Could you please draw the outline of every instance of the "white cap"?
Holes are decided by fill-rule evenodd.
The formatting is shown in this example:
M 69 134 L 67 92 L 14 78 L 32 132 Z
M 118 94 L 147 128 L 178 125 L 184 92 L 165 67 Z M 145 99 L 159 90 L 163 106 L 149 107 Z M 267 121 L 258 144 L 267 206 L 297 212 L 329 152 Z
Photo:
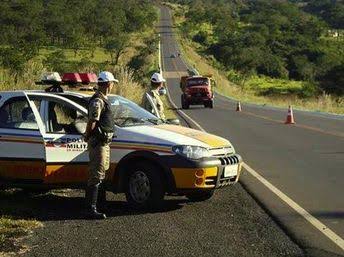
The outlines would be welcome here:
M 166 81 L 160 73 L 154 73 L 151 78 L 151 82 L 155 83 L 159 83 L 166 82 Z
M 58 72 L 49 72 L 44 74 L 43 73 L 41 81 L 52 81 L 61 82 L 62 80 Z
M 100 71 L 98 78 L 98 82 L 114 82 L 118 83 L 119 82 L 118 80 L 114 78 L 114 76 L 111 72 L 105 71 L 101 72 Z

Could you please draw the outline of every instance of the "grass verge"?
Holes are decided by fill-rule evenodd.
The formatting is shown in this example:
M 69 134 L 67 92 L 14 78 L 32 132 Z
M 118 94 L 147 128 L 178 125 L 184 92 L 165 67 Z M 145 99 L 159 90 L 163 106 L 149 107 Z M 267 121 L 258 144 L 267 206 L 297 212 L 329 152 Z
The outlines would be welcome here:
M 21 239 L 30 234 L 31 234 L 34 229 L 42 227 L 43 225 L 42 223 L 36 220 L 32 219 L 22 219 L 6 215 L 2 215 L 2 213 L 7 213 L 7 208 L 13 206 L 11 204 L 8 206 L 2 206 L 2 209 L 0 213 L 0 256 L 15 256 L 19 253 L 22 253 L 28 250 L 27 247 L 21 244 Z M 12 197 L 16 190 L 6 190 L 0 192 L 0 198 Z

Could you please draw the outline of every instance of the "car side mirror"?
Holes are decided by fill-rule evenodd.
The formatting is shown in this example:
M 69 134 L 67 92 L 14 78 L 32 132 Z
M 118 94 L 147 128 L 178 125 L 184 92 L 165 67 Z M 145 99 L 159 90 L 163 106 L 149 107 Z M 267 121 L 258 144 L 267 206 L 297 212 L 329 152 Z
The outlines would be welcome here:
M 176 125 L 180 125 L 180 120 L 178 119 L 167 119 L 167 123 L 169 124 Z

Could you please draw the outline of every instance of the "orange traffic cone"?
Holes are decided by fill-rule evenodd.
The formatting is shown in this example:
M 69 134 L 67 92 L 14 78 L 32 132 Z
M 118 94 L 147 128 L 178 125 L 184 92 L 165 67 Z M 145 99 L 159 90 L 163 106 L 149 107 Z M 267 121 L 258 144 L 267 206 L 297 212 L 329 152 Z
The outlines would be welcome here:
M 292 107 L 290 104 L 288 110 L 287 118 L 285 122 L 285 124 L 295 124 L 293 113 Z
M 237 104 L 236 112 L 237 111 L 239 112 L 242 111 L 240 100 Z

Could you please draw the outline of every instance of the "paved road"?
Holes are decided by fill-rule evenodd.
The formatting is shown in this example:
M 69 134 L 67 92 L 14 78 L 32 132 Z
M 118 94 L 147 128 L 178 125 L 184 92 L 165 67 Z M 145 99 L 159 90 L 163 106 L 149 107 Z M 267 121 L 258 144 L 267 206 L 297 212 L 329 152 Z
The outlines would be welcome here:
M 201 106 L 194 106 L 184 112 L 208 131 L 230 139 L 236 149 L 244 158 L 245 162 L 257 171 L 266 179 L 336 233 L 340 237 L 344 238 L 344 120 L 344 116 L 328 115 L 298 111 L 294 111 L 297 124 L 293 126 L 282 124 L 286 117 L 286 110 L 254 105 L 243 105 L 243 112 L 235 112 L 235 103 L 227 98 L 217 95 L 214 109 L 205 109 Z M 343 254 L 342 250 L 326 238 L 298 215 L 292 211 L 260 183 L 248 174 L 243 177 L 243 185 L 263 203 L 268 210 L 278 217 L 279 221 L 290 229 L 290 233 L 307 247 Z M 180 101 L 179 76 L 184 74 L 187 68 L 183 60 L 179 58 L 170 58 L 172 53 L 176 53 L 178 49 L 172 29 L 170 14 L 166 7 L 162 7 L 161 35 L 163 64 L 165 74 L 168 78 L 167 83 L 172 100 L 180 108 Z
M 146 213 L 136 212 L 128 208 L 123 195 L 107 194 L 108 204 L 103 210 L 109 215 L 107 220 L 99 221 L 85 220 L 82 212 L 84 199 L 82 191 L 59 192 L 42 195 L 30 195 L 26 192 L 16 191 L 12 193 L 0 192 L 0 215 L 8 215 L 19 218 L 33 218 L 43 221 L 44 227 L 36 230 L 33 234 L 24 241 L 30 251 L 23 256 L 45 257 L 76 256 L 81 257 L 92 256 L 145 256 L 149 257 L 158 256 L 227 256 L 241 256 L 252 257 L 281 256 L 300 257 L 305 256 L 302 251 L 257 204 L 245 191 L 239 183 L 238 185 L 217 192 L 211 201 L 199 203 L 190 203 L 183 197 L 167 197 L 165 204 L 159 211 Z M 0 257 L 3 249 L 0 244 Z

